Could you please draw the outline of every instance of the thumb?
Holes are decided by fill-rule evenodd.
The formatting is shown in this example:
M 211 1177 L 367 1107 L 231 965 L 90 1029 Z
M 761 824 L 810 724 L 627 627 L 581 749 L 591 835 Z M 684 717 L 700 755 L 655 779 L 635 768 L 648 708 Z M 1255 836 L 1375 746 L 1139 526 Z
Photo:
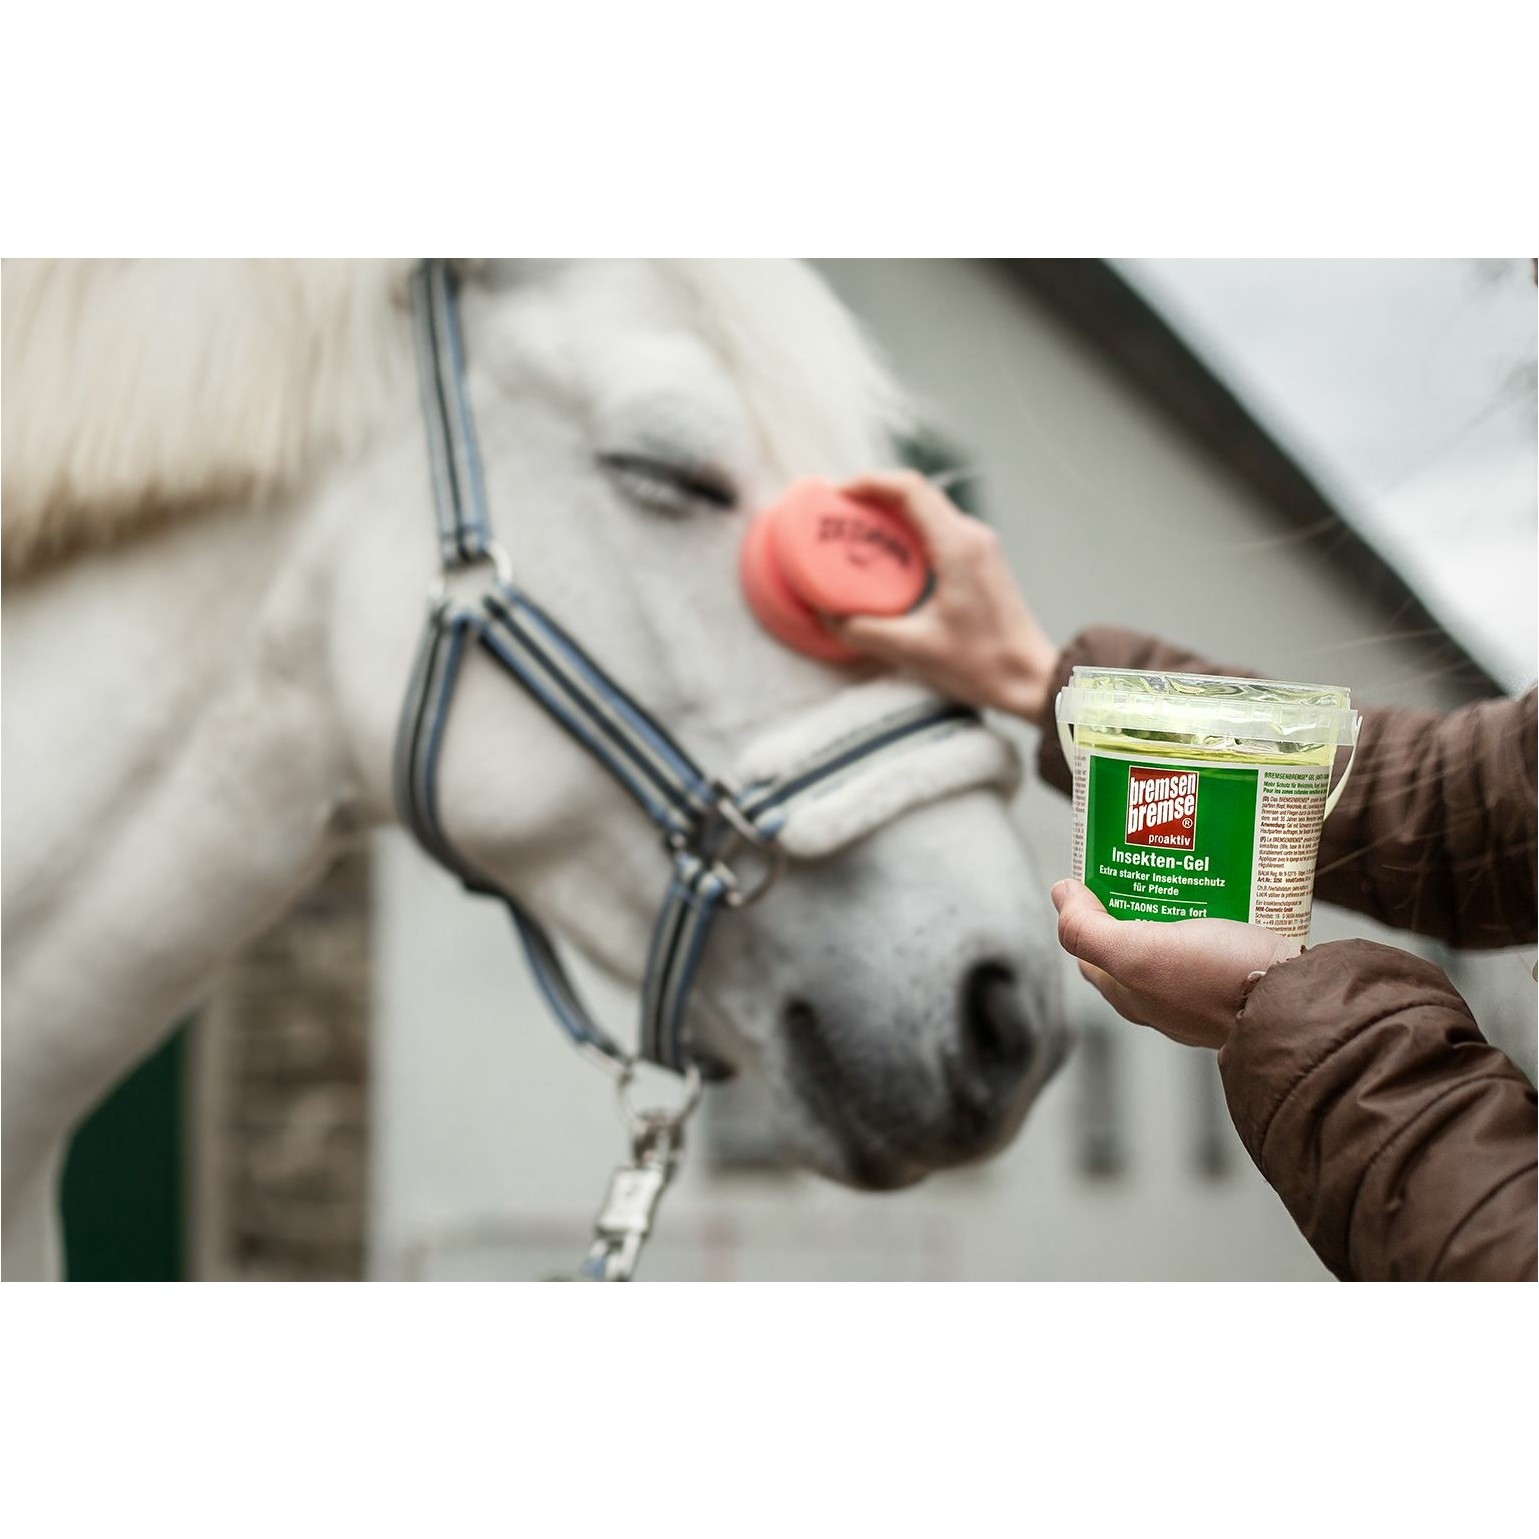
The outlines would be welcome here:
M 886 661 L 907 662 L 918 659 L 927 654 L 929 620 L 915 615 L 885 617 L 858 614 L 845 617 L 823 616 L 825 626 L 836 637 L 863 654 Z
M 1126 951 L 1127 923 L 1111 917 L 1095 894 L 1081 882 L 1065 878 L 1051 889 L 1051 898 L 1058 913 L 1058 938 L 1061 946 L 1072 955 L 1106 972 L 1116 973 L 1120 970 L 1115 964 Z

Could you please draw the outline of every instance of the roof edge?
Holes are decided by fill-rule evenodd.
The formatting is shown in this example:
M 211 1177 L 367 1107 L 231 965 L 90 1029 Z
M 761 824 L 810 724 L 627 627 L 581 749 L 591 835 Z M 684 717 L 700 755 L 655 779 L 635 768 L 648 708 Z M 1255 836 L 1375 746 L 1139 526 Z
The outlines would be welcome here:
M 1429 607 L 1404 576 L 1345 517 L 1339 508 L 1194 352 L 1169 322 L 1125 279 L 1102 259 L 995 259 L 995 264 L 1051 311 L 1059 321 L 1134 384 L 1158 410 L 1296 529 L 1331 528 L 1335 552 L 1366 594 L 1405 618 L 1412 626 L 1432 628 L 1441 636 L 1453 662 L 1476 689 L 1499 697 L 1507 691 Z

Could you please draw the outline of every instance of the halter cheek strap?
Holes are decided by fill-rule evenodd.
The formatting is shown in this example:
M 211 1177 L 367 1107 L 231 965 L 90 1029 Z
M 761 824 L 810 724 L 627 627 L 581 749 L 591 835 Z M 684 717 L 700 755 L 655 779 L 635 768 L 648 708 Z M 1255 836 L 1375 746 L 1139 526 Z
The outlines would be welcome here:
M 429 261 L 413 274 L 412 310 L 443 572 L 488 566 L 488 581 L 473 601 L 463 603 L 435 589 L 401 715 L 395 762 L 395 793 L 403 821 L 433 858 L 460 877 L 471 891 L 497 897 L 508 907 L 536 982 L 560 1025 L 578 1046 L 625 1077 L 634 1060 L 596 1020 L 580 998 L 545 928 L 527 909 L 464 858 L 447 836 L 439 807 L 439 767 L 446 723 L 466 654 L 473 645 L 533 698 L 612 775 L 660 831 L 672 869 L 653 930 L 641 998 L 638 1056 L 690 1078 L 720 1077 L 727 1071 L 692 1047 L 686 1026 L 690 992 L 711 927 L 721 909 L 747 906 L 770 889 L 785 857 L 776 839 L 799 800 L 895 749 L 982 722 L 968 706 L 932 699 L 898 710 L 801 761 L 795 770 L 739 788 L 709 776 L 655 719 L 600 667 L 560 625 L 514 584 L 508 555 L 492 540 L 468 398 L 453 276 L 443 262 Z M 741 875 L 735 863 L 746 857 L 754 874 Z
M 465 389 L 462 340 L 453 277 L 444 261 L 422 262 L 413 272 L 411 283 L 412 318 L 441 556 L 446 569 L 474 562 L 485 555 L 490 539 L 481 466 Z
M 684 1074 L 690 1061 L 682 1030 L 684 1007 L 711 919 L 728 891 L 732 873 L 702 858 L 690 838 L 703 821 L 690 807 L 709 804 L 703 778 L 677 779 L 659 740 L 631 735 L 638 722 L 618 707 L 629 702 L 596 695 L 586 688 L 570 654 L 558 645 L 530 654 L 517 643 L 520 627 L 507 629 L 508 619 L 535 608 L 513 588 L 499 583 L 472 609 L 441 598 L 429 610 L 398 733 L 395 775 L 396 798 L 404 820 L 433 858 L 460 877 L 470 891 L 500 898 L 511 916 L 536 982 L 560 1025 L 577 1045 L 620 1071 L 630 1063 L 629 1056 L 597 1021 L 575 987 L 548 932 L 518 900 L 490 880 L 458 852 L 445 832 L 439 802 L 439 764 L 448 713 L 468 647 L 474 644 L 508 672 L 609 769 L 667 835 L 677 840 L 673 873 L 652 940 L 643 1000 L 642 1057 Z M 720 1072 L 704 1062 L 698 1065 L 709 1077 Z

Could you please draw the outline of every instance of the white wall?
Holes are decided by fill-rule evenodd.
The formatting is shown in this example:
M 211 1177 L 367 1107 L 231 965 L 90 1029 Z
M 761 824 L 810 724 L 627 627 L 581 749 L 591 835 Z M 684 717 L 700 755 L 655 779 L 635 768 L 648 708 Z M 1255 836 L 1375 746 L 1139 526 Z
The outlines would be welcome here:
M 938 420 L 987 467 L 986 507 L 1048 628 L 1060 638 L 1097 619 L 1142 626 L 1282 676 L 1348 682 L 1362 699 L 1445 706 L 1456 702 L 1443 681 L 1429 676 L 1422 644 L 1361 603 L 1322 545 L 1279 532 L 1275 518 L 1188 444 L 994 269 L 975 263 L 856 262 L 825 268 Z M 1224 1124 L 1230 1159 L 1222 1176 L 1201 1175 L 1194 1150 L 1217 1088 L 1211 1060 L 1120 1022 L 1066 969 L 1069 1006 L 1085 1018 L 1111 1021 L 1122 1086 L 1123 1174 L 1092 1178 L 1078 1162 L 1079 1070 L 1072 1065 L 1047 1092 L 1012 1149 L 988 1165 L 889 1196 L 856 1195 L 798 1174 L 711 1175 L 697 1151 L 670 1197 L 644 1270 L 648 1277 L 1311 1278 L 1325 1275 Z M 494 905 L 469 899 L 396 833 L 380 839 L 376 864 L 375 1075 L 372 1266 L 374 1276 L 531 1277 L 574 1265 L 624 1138 L 607 1082 L 569 1048 L 533 995 L 506 921 Z M 1070 820 L 1062 800 L 1031 782 L 1015 809 L 1045 882 L 1067 870 Z M 1505 1017 L 1531 1045 L 1533 954 L 1477 963 L 1468 989 L 1508 997 Z M 1357 919 L 1321 910 L 1315 938 L 1378 932 Z M 629 1032 L 632 1001 L 603 990 L 618 1029 Z

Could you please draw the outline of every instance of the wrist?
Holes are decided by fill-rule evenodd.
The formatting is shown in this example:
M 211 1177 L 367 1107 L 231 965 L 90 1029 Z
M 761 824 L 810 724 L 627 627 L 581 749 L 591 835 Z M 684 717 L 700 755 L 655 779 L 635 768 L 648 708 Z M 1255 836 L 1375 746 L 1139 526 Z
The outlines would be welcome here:
M 1296 959 L 1307 950 L 1307 946 L 1296 940 L 1278 938 L 1271 959 L 1263 965 L 1252 970 L 1243 982 L 1235 1012 L 1236 1021 L 1241 1018 L 1250 1002 L 1252 992 L 1267 974 L 1282 963 Z
M 1002 672 L 1000 695 L 994 703 L 1000 708 L 1020 717 L 1039 729 L 1043 727 L 1050 713 L 1050 690 L 1058 669 L 1061 652 L 1042 633 L 1023 637 L 1009 649 Z

